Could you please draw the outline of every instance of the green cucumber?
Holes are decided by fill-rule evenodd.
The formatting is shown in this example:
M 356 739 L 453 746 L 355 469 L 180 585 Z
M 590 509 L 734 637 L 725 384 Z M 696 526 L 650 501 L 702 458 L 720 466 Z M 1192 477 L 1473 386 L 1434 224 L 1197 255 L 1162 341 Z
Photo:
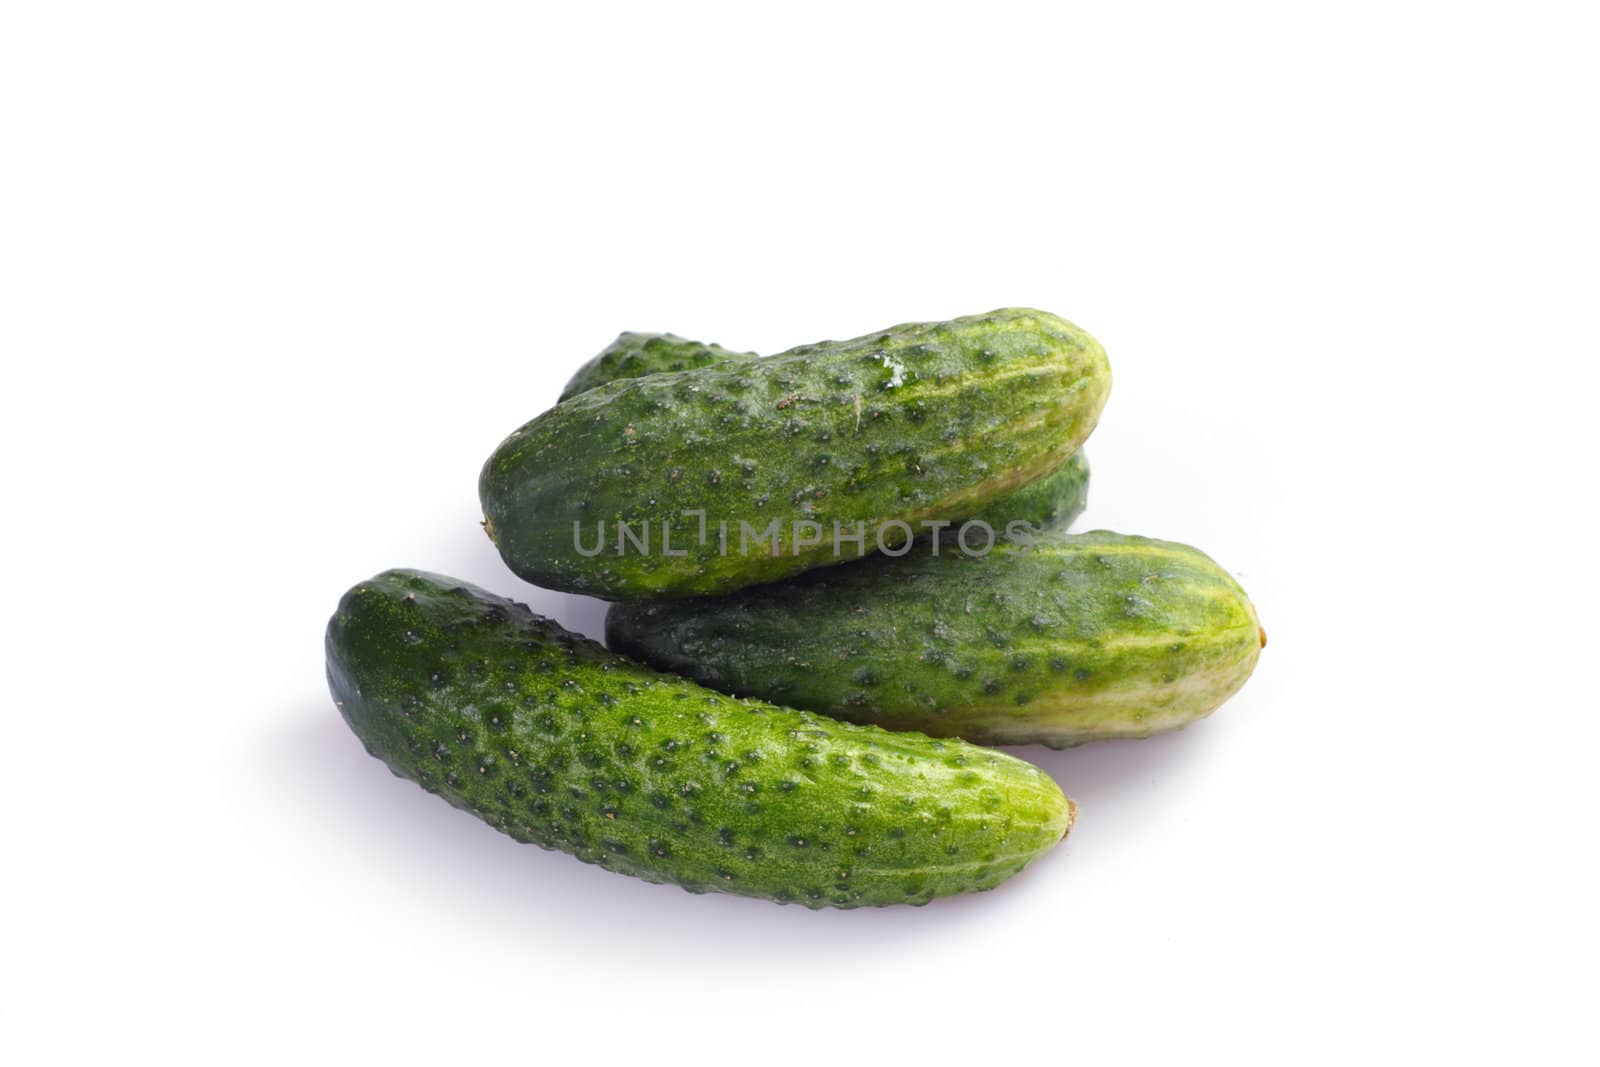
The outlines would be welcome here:
M 1027 523 L 1037 533 L 1064 530 L 1083 512 L 1088 502 L 1089 468 L 1084 451 L 1078 450 L 1055 473 L 1028 484 L 1010 496 L 988 506 L 966 520 L 984 523 L 1002 535 L 1017 522 Z M 964 523 L 958 520 L 950 529 L 955 530 Z
M 717 598 L 613 605 L 606 620 L 607 643 L 615 650 L 722 691 L 800 707 L 849 720 L 990 744 L 1039 743 L 1059 748 L 1097 739 L 1146 736 L 1185 725 L 1211 712 L 1240 688 L 1251 674 L 1265 640 L 1254 607 L 1234 579 L 1206 555 L 1185 545 L 1098 531 L 1080 535 L 1049 535 L 1025 544 L 999 541 L 987 555 L 976 532 L 969 540 L 972 555 L 946 547 L 936 555 L 919 549 L 900 559 L 882 556 Z
M 671 334 L 625 332 L 572 376 L 560 397 L 561 401 L 613 381 L 758 358 L 754 353 L 732 352 L 717 345 L 690 341 Z M 1083 451 L 1075 452 L 1057 472 L 1030 483 L 1012 495 L 971 517 L 1004 532 L 1012 522 L 1026 522 L 1039 531 L 1065 529 L 1082 513 L 1087 503 L 1089 468 Z
M 1075 808 L 1048 776 L 1027 762 L 976 746 L 848 724 L 756 701 L 736 700 L 624 659 L 509 600 L 441 576 L 396 569 L 357 585 L 344 596 L 326 631 L 327 668 L 335 703 L 368 752 L 404 776 L 513 837 L 642 879 L 821 907 L 927 903 L 933 897 L 992 888 L 1053 847 L 1069 829 Z
M 624 332 L 603 351 L 581 367 L 568 382 L 559 399 L 564 400 L 615 380 L 629 379 L 652 374 L 674 372 L 711 365 L 756 358 L 755 354 L 730 351 L 718 345 L 696 342 L 669 334 Z
M 485 463 L 479 485 L 486 530 L 513 572 L 538 586 L 614 599 L 717 594 L 856 558 L 923 522 L 965 519 L 1059 469 L 1092 431 L 1110 388 L 1104 349 L 1086 333 L 1053 315 L 1024 309 L 1008 309 L 948 322 L 904 325 L 849 341 L 807 345 L 773 357 L 616 381 L 573 397 L 513 432 Z

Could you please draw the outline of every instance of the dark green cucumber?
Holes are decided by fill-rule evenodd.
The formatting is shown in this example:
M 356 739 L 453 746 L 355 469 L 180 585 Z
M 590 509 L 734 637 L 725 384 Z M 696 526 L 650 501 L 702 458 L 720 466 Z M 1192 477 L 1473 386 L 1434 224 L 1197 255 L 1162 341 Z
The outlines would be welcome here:
M 730 698 L 624 659 L 506 599 L 441 576 L 397 569 L 361 583 L 344 595 L 325 636 L 328 672 L 335 703 L 369 752 L 409 779 L 512 836 L 647 880 L 817 906 L 921 904 L 935 897 L 992 888 L 1056 844 L 1071 825 L 1074 809 L 1048 775 L 1023 761 L 969 744 L 852 725 L 765 703 Z
M 564 400 L 615 380 L 630 379 L 652 374 L 674 372 L 711 365 L 756 358 L 754 353 L 733 352 L 718 345 L 691 341 L 671 334 L 623 332 L 603 351 L 581 367 L 568 382 L 559 399 Z
M 995 744 L 1041 743 L 1058 748 L 1102 738 L 1140 737 L 1183 726 L 1211 712 L 1245 684 L 1266 641 L 1252 604 L 1233 578 L 1205 554 L 1180 544 L 1099 531 L 1080 535 L 1048 535 L 1026 545 L 1000 542 L 986 555 L 916 550 L 902 558 L 878 557 L 717 598 L 613 605 L 607 619 L 607 642 L 613 649 L 720 690 L 796 706 L 859 722 Z
M 512 434 L 487 461 L 479 482 L 486 529 L 513 572 L 536 585 L 609 598 L 673 597 L 724 592 L 855 558 L 904 525 L 969 517 L 1060 468 L 1092 431 L 1109 390 L 1109 368 L 1102 348 L 1089 335 L 1051 314 L 1023 309 L 1008 309 L 949 322 L 900 326 L 850 341 L 806 345 L 774 357 L 617 381 L 570 398 Z
M 736 353 L 712 344 L 691 341 L 669 334 L 627 332 L 620 335 L 607 349 L 584 365 L 570 380 L 559 399 L 564 400 L 613 381 L 758 358 L 754 353 Z M 1085 455 L 1080 449 L 1055 473 L 1037 480 L 971 518 L 985 522 L 998 531 L 1005 531 L 1012 522 L 1025 522 L 1040 531 L 1065 529 L 1082 513 L 1087 503 L 1089 468 Z

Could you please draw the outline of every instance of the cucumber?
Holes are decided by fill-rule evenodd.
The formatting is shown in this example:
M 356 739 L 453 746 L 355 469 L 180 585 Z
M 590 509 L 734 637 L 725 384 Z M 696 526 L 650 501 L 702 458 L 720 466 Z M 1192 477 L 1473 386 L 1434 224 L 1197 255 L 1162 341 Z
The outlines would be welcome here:
M 716 364 L 757 358 L 754 353 L 733 352 L 718 345 L 691 341 L 671 334 L 623 332 L 603 351 L 581 367 L 568 382 L 559 399 L 564 400 L 614 380 L 630 379 L 651 374 L 681 371 Z
M 1010 496 L 979 511 L 968 520 L 982 522 L 1002 535 L 1016 522 L 1026 523 L 1036 532 L 1041 533 L 1067 529 L 1087 506 L 1089 467 L 1084 451 L 1078 450 L 1055 473 L 1028 484 Z M 947 536 L 964 523 L 958 521 L 946 532 Z
M 620 335 L 607 349 L 584 365 L 569 381 L 559 399 L 564 400 L 612 381 L 758 358 L 754 353 L 732 352 L 717 345 L 694 342 L 669 334 L 627 332 Z M 1014 521 L 1026 522 L 1039 531 L 1065 529 L 1082 513 L 1087 503 L 1089 467 L 1082 450 L 1073 454 L 1058 471 L 1025 486 L 1016 493 L 972 516 L 1003 532 Z
M 1008 309 L 949 322 L 901 326 L 853 340 L 808 345 L 768 358 L 616 381 L 564 401 L 507 437 L 484 465 L 479 485 L 486 530 L 512 571 L 538 586 L 614 599 L 722 593 L 859 557 L 922 523 L 968 517 L 1061 467 L 1093 429 L 1109 390 L 1109 369 L 1103 349 L 1086 333 L 1053 315 L 1024 309 Z
M 1048 776 L 1027 762 L 964 743 L 862 727 L 756 701 L 734 700 L 622 658 L 513 602 L 451 579 L 415 571 L 395 569 L 355 586 L 343 598 L 326 631 L 327 669 L 334 701 L 368 752 L 405 777 L 512 836 L 623 873 L 700 892 L 715 890 L 819 907 L 926 903 L 935 897 L 993 888 L 1055 845 L 1071 826 L 1075 808 Z
M 725 692 L 766 699 L 846 719 L 989 744 L 1039 743 L 1061 748 L 1096 739 L 1145 736 L 1183 726 L 1213 711 L 1245 683 L 1265 641 L 1254 607 L 1231 576 L 1203 553 L 1186 545 L 1098 531 L 1080 535 L 1050 535 L 1022 545 L 1000 541 L 987 555 L 916 551 L 900 559 L 882 556 L 720 598 L 612 605 L 606 621 L 607 642 L 613 649 Z

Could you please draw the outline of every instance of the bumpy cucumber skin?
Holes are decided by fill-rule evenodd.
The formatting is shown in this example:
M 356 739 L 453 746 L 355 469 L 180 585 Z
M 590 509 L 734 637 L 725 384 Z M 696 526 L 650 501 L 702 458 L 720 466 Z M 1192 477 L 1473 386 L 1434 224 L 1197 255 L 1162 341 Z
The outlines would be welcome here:
M 613 649 L 722 691 L 761 698 L 852 720 L 989 744 L 1042 744 L 1059 748 L 1099 739 L 1145 736 L 1183 726 L 1212 712 L 1241 687 L 1254 669 L 1264 638 L 1253 604 L 1230 575 L 1203 553 L 1185 545 L 1098 531 L 1042 537 L 1028 547 L 1003 543 L 981 559 L 945 549 L 937 556 L 919 549 L 900 559 L 881 556 L 719 598 L 613 605 L 607 617 L 607 642 Z
M 396 569 L 357 585 L 346 594 L 327 628 L 326 649 L 330 689 L 343 716 L 370 753 L 404 776 L 512 836 L 619 872 L 700 892 L 715 890 L 816 907 L 923 904 L 936 897 L 992 888 L 1055 845 L 1071 826 L 1074 808 L 1049 777 L 1029 763 L 968 744 L 851 725 L 787 708 L 729 698 L 621 658 L 508 600 L 442 576 Z
M 536 585 L 613 599 L 717 594 L 846 561 L 872 549 L 873 532 L 888 521 L 953 520 L 971 515 L 1060 468 L 1093 429 L 1110 388 L 1106 353 L 1092 337 L 1056 316 L 1025 309 L 1006 309 L 949 322 L 905 325 L 849 341 L 803 346 L 777 356 L 614 382 L 566 400 L 512 434 L 487 461 L 479 481 L 486 529 L 511 570 Z M 619 521 L 658 532 L 651 553 L 613 551 Z M 741 519 L 760 529 L 777 522 L 775 545 L 740 541 Z M 593 557 L 579 552 L 578 526 L 590 539 L 603 521 L 608 547 Z M 848 533 L 865 524 L 866 546 L 833 546 L 835 522 Z M 796 521 L 817 523 L 821 544 L 804 545 L 794 535 Z M 673 526 L 672 557 L 660 549 L 659 530 Z M 700 540 L 694 510 L 705 512 L 708 536 Z M 717 533 L 723 520 L 732 531 L 725 546 Z
M 733 352 L 718 345 L 688 340 L 669 333 L 646 333 L 624 332 L 605 349 L 577 371 L 564 388 L 559 400 L 564 400 L 612 381 L 630 379 L 652 374 L 674 372 L 717 364 L 758 358 L 754 353 Z
M 568 383 L 561 396 L 561 401 L 613 381 L 758 358 L 754 353 L 735 353 L 715 345 L 687 340 L 672 334 L 627 332 L 620 335 L 607 349 L 583 366 Z M 970 518 L 985 522 L 997 531 L 1005 531 L 1010 523 L 1022 521 L 1041 531 L 1065 529 L 1086 509 L 1090 471 L 1083 451 L 1074 453 L 1058 471 L 1029 484 Z
M 1058 471 L 1025 486 L 1012 495 L 981 510 L 970 519 L 984 523 L 1003 536 L 1013 522 L 1027 522 L 1037 533 L 1064 530 L 1086 509 L 1090 474 L 1086 454 L 1081 450 L 1074 453 Z

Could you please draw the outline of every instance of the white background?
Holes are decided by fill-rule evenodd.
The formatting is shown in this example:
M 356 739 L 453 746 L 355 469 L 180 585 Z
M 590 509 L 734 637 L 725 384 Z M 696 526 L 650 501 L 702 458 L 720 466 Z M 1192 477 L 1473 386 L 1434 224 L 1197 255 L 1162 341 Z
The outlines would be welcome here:
M 1598 78 L 1589 4 L 602 5 L 319 3 L 8 3 L 0 20 L 0 330 L 7 490 L 0 1037 L 8 1062 L 386 1057 L 390 1062 L 1263 1062 L 1595 1060 L 1597 663 L 1595 532 Z M 1069 842 L 998 892 L 917 909 L 822 913 L 642 884 L 504 839 L 369 760 L 333 710 L 322 679 L 321 627 L 345 587 L 396 564 L 456 573 L 594 634 L 600 605 L 530 589 L 507 573 L 477 526 L 476 470 L 501 436 L 551 403 L 571 370 L 623 329 L 668 331 L 760 351 L 1010 305 L 1056 310 L 1094 332 L 1110 350 L 1117 384 L 1094 439 L 1091 508 L 1080 524 L 1191 541 L 1239 574 L 1272 638 L 1248 689 L 1212 719 L 1177 736 L 1056 753 L 1028 750 L 1082 805 Z

